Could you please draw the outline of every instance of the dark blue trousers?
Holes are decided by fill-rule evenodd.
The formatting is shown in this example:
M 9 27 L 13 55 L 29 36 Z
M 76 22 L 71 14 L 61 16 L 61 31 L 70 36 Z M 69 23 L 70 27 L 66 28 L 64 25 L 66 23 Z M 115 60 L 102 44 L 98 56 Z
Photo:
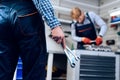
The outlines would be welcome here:
M 0 80 L 13 80 L 14 71 L 15 71 L 19 56 L 20 57 L 21 57 L 23 64 L 23 80 L 45 80 L 46 74 L 45 67 L 47 60 L 46 45 L 44 23 L 41 16 L 37 11 L 34 6 L 32 2 L 29 2 L 13 3 L 12 4 L 7 2 L 8 3 L 2 3 L 4 4 L 0 5 Z

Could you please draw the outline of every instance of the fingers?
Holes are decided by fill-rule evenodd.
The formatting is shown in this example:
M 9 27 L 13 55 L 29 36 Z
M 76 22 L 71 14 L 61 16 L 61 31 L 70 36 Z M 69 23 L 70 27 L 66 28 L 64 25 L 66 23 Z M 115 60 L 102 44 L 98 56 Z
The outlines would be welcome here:
M 61 43 L 63 38 L 64 38 L 64 34 L 62 29 L 60 28 L 62 27 L 57 26 L 59 27 L 55 27 L 52 31 L 52 37 L 57 43 Z
M 98 45 L 102 44 L 102 37 L 99 37 L 99 35 L 96 39 L 96 45 L 100 46 Z
M 82 38 L 82 42 L 86 44 L 90 44 L 91 42 L 92 41 L 88 38 L 84 37 Z
M 52 30 L 52 37 L 58 44 L 62 44 L 62 47 L 65 49 L 66 48 L 65 37 L 62 29 L 58 26 L 59 27 L 57 27 Z
M 58 44 L 62 42 L 62 41 L 61 37 L 52 36 L 54 37 L 52 37 Z
M 64 50 L 66 47 L 66 45 L 65 38 L 62 39 L 62 43 Z
M 63 37 L 64 38 L 60 37 L 52 37 L 59 45 L 61 43 L 64 49 L 66 46 L 65 47 L 66 42 L 65 44 L 65 38 Z
M 62 38 L 59 38 L 57 42 L 58 44 L 62 43 Z
M 62 43 L 61 44 L 64 50 L 66 48 L 66 44 L 64 36 L 63 38 L 59 37 L 52 37 L 58 44 Z
M 98 47 L 101 43 L 102 45 L 102 41 L 97 41 L 96 44 Z

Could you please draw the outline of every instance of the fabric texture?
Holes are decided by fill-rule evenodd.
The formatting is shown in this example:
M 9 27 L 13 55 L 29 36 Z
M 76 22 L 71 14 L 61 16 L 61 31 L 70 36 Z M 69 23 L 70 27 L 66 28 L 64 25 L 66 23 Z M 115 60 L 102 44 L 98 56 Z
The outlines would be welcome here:
M 38 13 L 36 9 L 33 5 L 35 5 L 31 2 L 23 2 L 10 4 L 9 2 L 0 5 L 0 80 L 13 80 L 13 76 L 16 68 L 17 62 L 19 57 L 21 57 L 23 64 L 23 80 L 45 80 L 46 76 L 46 72 L 45 68 L 47 61 L 46 43 L 45 36 L 45 28 L 44 23 L 42 19 L 42 16 Z
M 60 23 L 54 15 L 55 15 L 54 12 L 53 8 L 50 2 L 50 0 L 32 0 L 34 3 L 36 7 L 42 15 L 46 21 L 48 25 L 52 28 L 62 25 Z

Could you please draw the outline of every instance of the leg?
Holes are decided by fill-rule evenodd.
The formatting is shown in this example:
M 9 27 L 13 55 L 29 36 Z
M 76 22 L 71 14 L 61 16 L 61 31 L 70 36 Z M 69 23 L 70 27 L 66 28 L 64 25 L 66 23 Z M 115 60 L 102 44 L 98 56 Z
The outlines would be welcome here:
M 5 6 L 0 5 L 0 80 L 13 80 L 13 77 L 17 62 L 18 58 L 18 54 L 17 54 L 18 52 L 17 45 L 15 45 L 14 37 L 13 37 L 11 29 L 12 25 L 11 27 L 10 24 L 8 22 L 8 13 L 10 13 L 9 10 L 9 8 Z
M 21 54 L 20 55 L 23 62 L 23 80 L 45 80 L 46 76 L 46 72 L 45 68 L 47 60 L 46 48 L 44 28 L 44 24 L 41 17 L 40 17 L 38 13 L 32 15 L 25 17 L 27 16 L 23 17 L 19 17 L 18 22 L 19 25 L 20 23 L 19 30 L 21 30 L 16 32 L 22 32 L 19 35 L 19 40 L 18 44 L 19 44 L 21 50 Z

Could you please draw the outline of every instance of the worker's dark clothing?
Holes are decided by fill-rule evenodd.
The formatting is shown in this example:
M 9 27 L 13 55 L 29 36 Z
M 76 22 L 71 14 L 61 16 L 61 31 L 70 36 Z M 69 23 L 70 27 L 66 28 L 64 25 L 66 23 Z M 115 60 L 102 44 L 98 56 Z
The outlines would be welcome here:
M 23 64 L 23 80 L 45 80 L 46 73 L 45 68 L 46 63 L 47 59 L 45 38 L 44 23 L 40 14 L 38 13 L 31 0 L 9 0 L 1 0 L 0 3 L 1 3 L 0 6 L 0 80 L 13 80 L 13 75 L 16 68 L 17 63 L 19 56 L 21 57 Z
M 90 22 L 89 24 L 85 24 L 81 26 L 79 26 L 79 23 L 76 23 L 75 26 L 76 32 L 76 36 L 82 37 L 86 37 L 92 40 L 95 40 L 97 36 L 96 33 L 94 25 L 91 20 L 87 12 L 87 17 Z M 82 42 L 78 42 L 77 45 L 77 49 L 84 49 L 83 45 L 85 44 Z

